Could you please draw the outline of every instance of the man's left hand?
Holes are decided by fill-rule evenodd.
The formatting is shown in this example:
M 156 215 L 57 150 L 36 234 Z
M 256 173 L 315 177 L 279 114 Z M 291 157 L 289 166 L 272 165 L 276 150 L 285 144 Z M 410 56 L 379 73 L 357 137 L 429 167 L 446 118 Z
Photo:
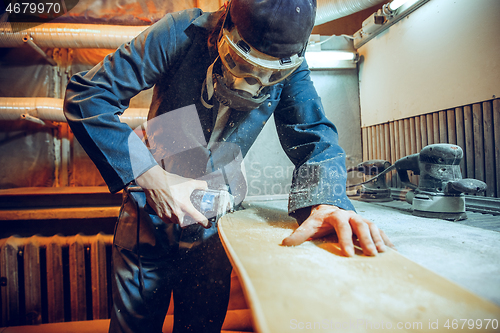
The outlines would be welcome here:
M 309 216 L 291 235 L 283 240 L 282 245 L 289 246 L 299 245 L 310 238 L 318 238 L 336 232 L 338 237 L 341 248 L 346 256 L 350 257 L 354 256 L 354 250 L 353 235 L 354 233 L 357 237 L 364 254 L 372 256 L 385 251 L 387 246 L 396 249 L 392 243 L 382 230 L 381 230 L 371 221 L 362 217 L 353 211 L 347 211 L 331 205 L 319 205 L 311 209 Z

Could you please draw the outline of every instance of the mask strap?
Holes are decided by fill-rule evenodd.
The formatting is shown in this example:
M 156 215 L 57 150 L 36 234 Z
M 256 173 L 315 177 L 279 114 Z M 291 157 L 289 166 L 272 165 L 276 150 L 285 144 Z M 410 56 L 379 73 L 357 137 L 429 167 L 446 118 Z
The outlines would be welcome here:
M 208 103 L 212 98 L 214 94 L 213 74 L 213 68 L 219 57 L 217 57 L 213 63 L 208 67 L 207 71 L 207 75 L 204 83 L 202 87 L 201 97 L 201 101 L 204 106 L 209 109 L 213 107 L 213 104 Z M 204 100 L 204 92 L 206 88 L 207 94 L 207 101 Z

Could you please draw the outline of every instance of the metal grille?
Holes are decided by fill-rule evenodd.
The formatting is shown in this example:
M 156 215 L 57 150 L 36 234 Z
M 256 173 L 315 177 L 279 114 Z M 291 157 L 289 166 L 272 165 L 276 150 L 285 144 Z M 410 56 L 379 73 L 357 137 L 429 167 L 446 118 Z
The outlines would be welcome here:
M 383 159 L 393 163 L 400 158 L 418 152 L 427 145 L 437 143 L 448 143 L 460 145 L 464 152 L 464 157 L 461 164 L 463 178 L 473 178 L 484 181 L 488 185 L 488 189 L 483 195 L 490 197 L 500 197 L 500 98 L 487 101 L 426 114 L 362 128 L 363 150 L 363 160 L 378 159 Z M 389 185 L 395 187 L 401 187 L 401 183 L 394 173 L 389 181 Z M 410 177 L 413 183 L 418 183 L 418 177 L 414 175 Z
M 94 236 L 86 236 L 78 235 L 70 237 L 57 236 L 49 237 L 32 236 L 27 238 L 11 237 L 0 240 L 1 307 L 1 319 L 0 326 L 10 326 L 110 318 L 109 313 L 111 298 L 110 270 L 112 235 L 99 234 Z

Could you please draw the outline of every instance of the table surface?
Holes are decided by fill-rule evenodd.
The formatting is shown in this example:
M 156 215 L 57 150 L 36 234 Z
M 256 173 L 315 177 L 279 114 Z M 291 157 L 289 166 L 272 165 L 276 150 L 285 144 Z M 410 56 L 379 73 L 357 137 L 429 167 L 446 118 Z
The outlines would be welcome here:
M 334 237 L 307 242 L 297 247 L 282 247 L 280 242 L 297 227 L 296 221 L 288 217 L 285 210 L 256 203 L 246 203 L 247 209 L 227 215 L 219 221 L 219 232 L 224 245 L 244 286 L 245 294 L 253 313 L 257 332 L 293 332 L 299 329 L 314 329 L 328 332 L 342 329 L 354 332 L 367 332 L 400 328 L 404 331 L 426 331 L 435 328 L 447 331 L 446 324 L 454 331 L 471 331 L 468 325 L 474 320 L 473 327 L 482 332 L 494 331 L 492 319 L 500 320 L 500 307 L 484 299 L 392 250 L 374 257 L 365 257 L 360 250 L 354 258 L 343 257 Z M 489 321 L 489 328 L 484 328 Z

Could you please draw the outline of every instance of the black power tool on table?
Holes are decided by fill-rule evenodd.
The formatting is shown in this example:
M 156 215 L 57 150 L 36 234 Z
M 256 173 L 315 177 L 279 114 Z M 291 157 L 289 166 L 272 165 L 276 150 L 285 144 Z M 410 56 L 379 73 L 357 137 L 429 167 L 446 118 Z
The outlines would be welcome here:
M 347 172 L 352 172 L 356 171 L 368 176 L 373 176 L 369 181 L 361 183 L 361 188 L 359 200 L 369 202 L 387 202 L 392 200 L 390 188 L 387 186 L 385 177 L 378 177 L 376 176 L 392 166 L 390 162 L 383 160 L 370 160 L 358 164 L 354 167 L 348 169 Z
M 376 177 L 381 177 L 392 170 L 396 169 L 401 182 L 412 190 L 407 193 L 406 201 L 412 205 L 413 215 L 417 216 L 443 219 L 456 221 L 467 219 L 464 193 L 473 194 L 485 191 L 487 186 L 484 182 L 474 179 L 463 179 L 459 165 L 463 157 L 463 151 L 461 147 L 451 144 L 434 144 L 424 147 L 419 153 L 407 156 L 400 159 Z M 410 182 L 407 171 L 413 171 L 415 175 L 420 175 L 418 186 Z
M 463 151 L 461 147 L 451 144 L 433 144 L 423 148 L 420 153 L 411 155 L 403 158 L 395 163 L 398 174 L 403 184 L 415 190 L 408 192 L 406 199 L 413 206 L 413 214 L 417 216 L 440 218 L 450 220 L 462 220 L 467 218 L 464 193 L 473 194 L 482 192 L 486 190 L 487 186 L 484 182 L 474 179 L 462 179 L 462 173 L 459 165 L 463 157 Z M 411 183 L 408 178 L 407 170 L 412 170 L 415 174 L 420 175 L 418 187 Z
M 367 181 L 349 187 L 372 184 L 383 184 L 380 179 L 385 180 L 385 175 L 395 169 L 403 185 L 413 189 L 406 194 L 406 201 L 412 205 L 413 215 L 417 216 L 443 219 L 455 221 L 467 219 L 464 193 L 473 194 L 480 193 L 486 190 L 487 186 L 484 182 L 474 179 L 463 179 L 459 165 L 463 157 L 463 151 L 461 147 L 451 144 L 434 144 L 424 147 L 419 153 L 407 156 L 397 160 L 394 164 Z M 420 176 L 418 186 L 410 182 L 408 175 L 408 170 Z M 364 162 L 368 165 L 371 161 Z M 369 185 L 372 189 L 375 185 Z

